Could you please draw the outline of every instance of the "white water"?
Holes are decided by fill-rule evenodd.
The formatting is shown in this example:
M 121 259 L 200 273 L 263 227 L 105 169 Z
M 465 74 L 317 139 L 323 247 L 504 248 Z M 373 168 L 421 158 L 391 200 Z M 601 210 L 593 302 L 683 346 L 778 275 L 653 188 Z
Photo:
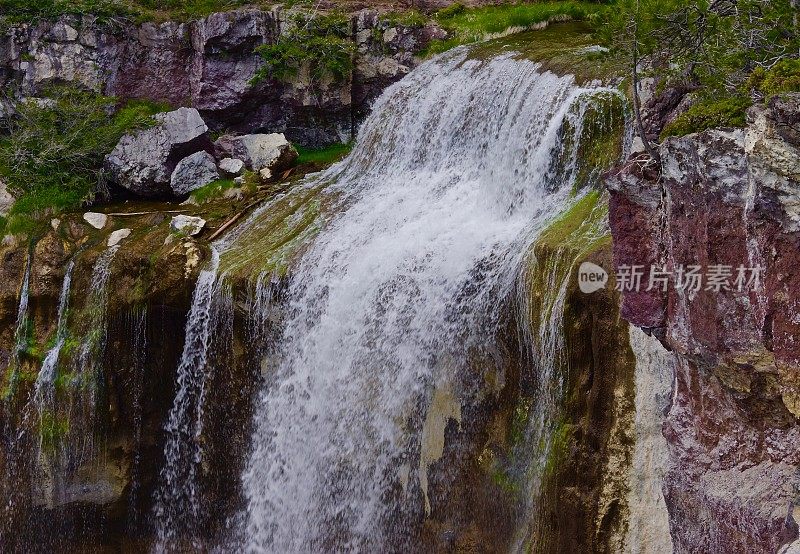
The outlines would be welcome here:
M 36 402 L 39 407 L 40 414 L 47 408 L 51 407 L 53 398 L 53 386 L 60 352 L 66 339 L 67 331 L 66 315 L 69 302 L 69 298 L 74 261 L 70 260 L 67 266 L 60 294 L 58 308 L 56 336 L 56 341 L 52 348 L 47 352 L 36 380 L 34 396 Z
M 222 242 L 212 246 L 212 258 L 209 266 L 200 273 L 194 293 L 192 305 L 188 318 L 183 354 L 177 373 L 176 394 L 166 425 L 167 439 L 165 450 L 166 462 L 160 476 L 161 481 L 156 495 L 154 511 L 158 541 L 154 546 L 156 552 L 168 550 L 174 541 L 182 535 L 193 535 L 192 548 L 200 548 L 201 543 L 196 537 L 199 512 L 198 477 L 202 455 L 200 440 L 203 428 L 202 414 L 210 353 L 213 349 L 213 334 L 222 326 L 221 317 L 233 315 L 230 310 L 231 300 L 228 288 L 224 287 L 224 280 L 218 273 L 220 254 L 226 243 Z
M 33 257 L 32 248 L 29 253 L 27 261 L 21 289 L 16 322 L 15 339 L 15 349 L 13 354 L 12 365 L 16 371 L 20 355 L 27 347 L 28 308 L 29 298 L 30 279 Z
M 503 301 L 511 295 L 522 257 L 540 227 L 566 204 L 572 184 L 575 150 L 568 149 L 560 131 L 567 117 L 575 127 L 582 111 L 573 109 L 592 93 L 574 86 L 572 79 L 537 73 L 537 65 L 503 56 L 486 62 L 466 60 L 464 49 L 426 63 L 384 93 L 360 132 L 356 149 L 335 171 L 339 179 L 328 190 L 339 193 L 341 211 L 304 255 L 289 286 L 289 311 L 278 353 L 278 366 L 257 404 L 252 456 L 242 480 L 248 503 L 244 516 L 245 547 L 251 551 L 290 552 L 319 550 L 358 551 L 413 548 L 411 523 L 427 506 L 427 464 L 442 453 L 429 451 L 429 443 L 440 445 L 447 419 L 461 419 L 461 404 L 470 402 L 470 393 L 461 389 L 469 355 L 485 355 L 496 341 Z M 425 417 L 435 390 L 451 404 L 435 417 Z M 439 417 L 436 438 L 418 430 Z

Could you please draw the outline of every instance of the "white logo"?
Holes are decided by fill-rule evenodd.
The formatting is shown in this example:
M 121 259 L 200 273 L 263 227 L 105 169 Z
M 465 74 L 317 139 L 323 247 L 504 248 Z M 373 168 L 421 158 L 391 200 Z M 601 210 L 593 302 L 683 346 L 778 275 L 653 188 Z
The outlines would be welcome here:
M 590 262 L 584 262 L 579 266 L 578 278 L 578 282 L 581 292 L 588 294 L 604 288 L 608 281 L 608 273 L 602 267 Z

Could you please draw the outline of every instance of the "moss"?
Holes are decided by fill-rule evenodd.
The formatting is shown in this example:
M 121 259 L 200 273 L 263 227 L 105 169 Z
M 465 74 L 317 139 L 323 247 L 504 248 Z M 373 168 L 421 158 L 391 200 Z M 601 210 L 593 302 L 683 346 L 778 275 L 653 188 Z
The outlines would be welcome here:
M 766 71 L 763 67 L 756 68 L 752 73 L 748 82 L 748 88 L 757 90 L 767 98 L 780 94 L 790 92 L 800 92 L 800 60 L 796 59 L 786 59 L 779 62 Z
M 661 133 L 661 139 L 671 136 L 681 136 L 713 128 L 728 127 L 744 127 L 746 123 L 746 110 L 753 103 L 748 97 L 728 97 L 730 98 L 704 100 L 692 106 L 688 110 L 666 126 Z
M 318 232 L 321 209 L 320 192 L 323 185 L 309 186 L 300 185 L 263 206 L 253 218 L 252 224 L 239 236 L 233 247 L 221 256 L 220 272 L 247 278 L 266 272 L 284 275 L 300 249 Z
M 437 21 L 450 35 L 448 39 L 432 41 L 427 50 L 428 55 L 442 52 L 457 45 L 478 42 L 495 35 L 504 33 L 513 28 L 528 28 L 540 23 L 555 19 L 564 18 L 576 20 L 584 20 L 591 14 L 603 8 L 597 4 L 586 2 L 543 2 L 526 4 L 505 4 L 475 8 L 453 7 L 439 11 L 436 16 Z
M 564 421 L 559 421 L 551 433 L 548 453 L 543 470 L 543 477 L 548 478 L 553 476 L 567 457 L 572 439 L 575 426 Z
M 596 36 L 593 27 L 585 20 L 550 24 L 545 29 L 526 31 L 484 42 L 472 48 L 470 57 L 480 59 L 488 59 L 505 52 L 516 52 L 516 59 L 527 59 L 541 64 L 542 69 L 561 75 L 574 74 L 577 84 L 583 84 L 595 80 L 606 80 L 624 75 L 626 71 L 625 61 L 613 52 L 591 48 L 598 45 L 600 38 Z
M 345 157 L 352 149 L 354 143 L 339 143 L 324 147 L 315 149 L 304 148 L 298 145 L 294 145 L 299 155 L 296 162 L 297 165 L 310 164 L 321 166 L 326 166 L 338 161 Z
M 541 234 L 536 242 L 535 248 L 541 251 L 545 248 L 552 251 L 567 249 L 572 250 L 576 261 L 584 257 L 590 252 L 611 243 L 611 237 L 607 227 L 608 208 L 606 198 L 599 190 L 594 189 L 587 192 L 579 198 L 563 213 L 554 220 Z
M 219 179 L 200 188 L 193 191 L 191 195 L 192 199 L 199 204 L 205 203 L 212 199 L 219 197 L 227 190 L 235 187 L 235 182 L 231 179 Z
M 47 452 L 53 453 L 58 447 L 64 438 L 68 435 L 70 427 L 69 420 L 56 414 L 49 410 L 45 410 L 40 414 L 39 431 L 42 447 Z

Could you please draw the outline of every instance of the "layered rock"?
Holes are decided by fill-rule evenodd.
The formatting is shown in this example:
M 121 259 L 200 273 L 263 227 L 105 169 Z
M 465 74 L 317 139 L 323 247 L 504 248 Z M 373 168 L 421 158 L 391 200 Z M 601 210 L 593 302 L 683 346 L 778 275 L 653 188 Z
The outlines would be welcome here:
M 255 51 L 258 45 L 274 43 L 290 26 L 294 11 L 277 8 L 270 11 L 246 9 L 217 13 L 196 21 L 135 24 L 123 21 L 102 22 L 92 16 L 65 16 L 55 21 L 10 26 L 0 37 L 0 86 L 15 89 L 20 96 L 36 96 L 52 83 L 72 83 L 122 99 L 137 98 L 195 107 L 213 129 L 228 129 L 245 133 L 267 129 L 285 132 L 290 139 L 308 146 L 353 140 L 355 128 L 384 87 L 402 77 L 416 62 L 414 57 L 431 39 L 445 35 L 437 26 L 390 26 L 373 12 L 363 11 L 352 15 L 353 36 L 358 52 L 351 77 L 341 80 L 329 78 L 312 86 L 306 70 L 287 81 L 269 80 L 252 82 L 263 61 Z M 0 115 L 14 106 L 1 104 Z
M 800 491 L 800 411 L 798 407 L 800 356 L 795 338 L 800 330 L 797 207 L 800 144 L 796 130 L 800 109 L 800 94 L 773 98 L 768 105 L 751 108 L 746 130 L 712 130 L 684 137 L 667 139 L 660 147 L 661 167 L 641 155 L 630 160 L 607 180 L 611 195 L 610 214 L 616 269 L 630 272 L 632 265 L 642 268 L 642 286 L 624 291 L 622 315 L 660 338 L 665 345 L 679 354 L 672 404 L 665 427 L 673 465 L 664 483 L 676 551 L 728 551 L 773 552 L 797 536 L 797 523 L 791 515 Z M 695 265 L 705 277 L 715 272 L 724 279 L 704 280 L 699 287 L 675 287 L 677 276 Z M 665 289 L 654 272 L 655 286 L 650 287 L 651 265 L 672 274 Z

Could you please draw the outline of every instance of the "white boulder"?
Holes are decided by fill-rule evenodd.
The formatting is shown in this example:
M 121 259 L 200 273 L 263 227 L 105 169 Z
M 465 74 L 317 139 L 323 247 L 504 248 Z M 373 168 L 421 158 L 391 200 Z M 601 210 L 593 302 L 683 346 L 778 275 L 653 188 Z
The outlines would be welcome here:
M 222 157 L 227 157 L 241 160 L 246 167 L 254 171 L 259 171 L 267 167 L 274 172 L 289 168 L 297 158 L 298 153 L 281 132 L 272 134 L 254 134 L 237 136 L 231 135 L 224 135 L 215 142 L 217 153 Z
M 207 222 L 201 217 L 182 215 L 178 215 L 173 217 L 170 223 L 170 229 L 174 232 L 189 236 L 194 236 L 200 233 Z
M 243 161 L 239 159 L 229 158 L 225 158 L 220 161 L 219 168 L 222 172 L 230 176 L 239 176 L 244 171 L 245 165 Z
M 112 247 L 117 245 L 124 239 L 128 237 L 132 233 L 131 229 L 127 228 L 123 228 L 115 231 L 110 234 L 107 243 L 107 247 Z
M 207 135 L 208 128 L 196 109 L 183 107 L 176 110 L 155 115 L 156 125 L 122 137 L 114 149 L 105 159 L 105 168 L 114 182 L 138 195 L 148 197 L 169 195 L 173 192 L 170 185 L 175 161 L 210 146 L 210 140 Z
M 87 212 L 83 214 L 83 219 L 90 225 L 96 229 L 102 229 L 106 224 L 108 220 L 108 216 L 102 213 L 92 212 Z

